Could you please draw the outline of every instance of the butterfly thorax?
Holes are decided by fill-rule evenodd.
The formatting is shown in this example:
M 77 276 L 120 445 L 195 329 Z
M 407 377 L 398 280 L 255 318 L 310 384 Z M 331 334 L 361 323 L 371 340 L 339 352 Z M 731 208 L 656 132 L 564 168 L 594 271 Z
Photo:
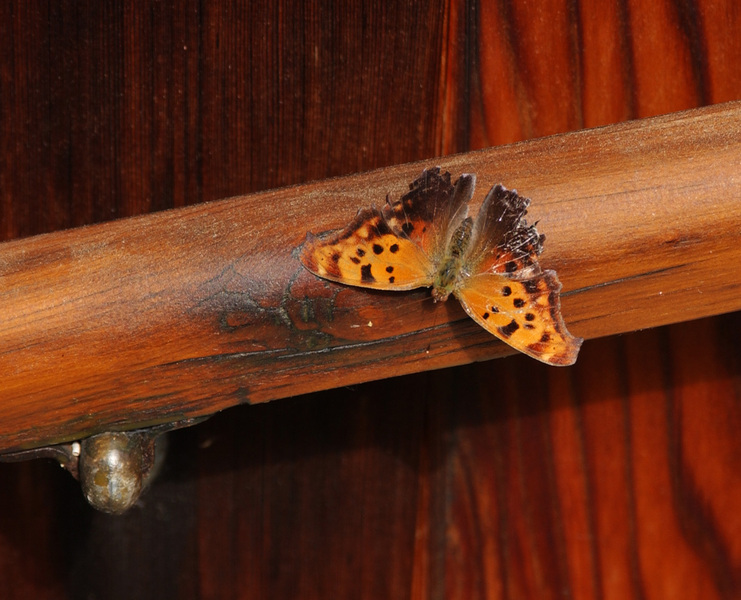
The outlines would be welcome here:
M 448 296 L 453 292 L 462 273 L 462 265 L 465 252 L 470 242 L 473 222 L 472 217 L 467 217 L 456 230 L 450 240 L 444 257 L 437 272 L 433 282 L 432 296 L 435 302 L 447 300 Z

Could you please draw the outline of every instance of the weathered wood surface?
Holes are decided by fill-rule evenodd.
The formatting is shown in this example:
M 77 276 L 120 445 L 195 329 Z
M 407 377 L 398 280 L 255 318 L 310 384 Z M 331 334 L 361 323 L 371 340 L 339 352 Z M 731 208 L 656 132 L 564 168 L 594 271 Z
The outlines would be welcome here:
M 175 433 L 162 474 L 130 514 L 113 519 L 87 507 L 74 480 L 52 463 L 0 464 L 0 599 L 16 599 L 392 598 L 437 599 L 596 598 L 736 600 L 741 583 L 741 424 L 738 312 L 633 333 L 588 340 L 575 367 L 558 370 L 518 356 L 421 373 L 224 411 L 202 425 Z M 528 2 L 196 2 L 190 3 L 8 0 L 0 6 L 0 236 L 4 240 L 467 151 L 741 98 L 741 13 L 736 0 Z M 543 260 L 563 271 L 553 244 L 561 244 L 551 226 Z
M 318 232 L 343 226 L 364 205 L 383 202 L 388 192 L 398 198 L 423 167 L 415 164 L 6 243 L 0 246 L 0 370 L 5 373 L 0 415 L 0 450 L 79 438 L 109 428 L 126 428 L 204 415 L 241 402 L 253 403 L 413 372 L 458 365 L 511 352 L 469 320 L 454 301 L 435 306 L 426 290 L 410 293 L 371 293 L 323 282 L 301 268 L 295 254 L 308 228 Z M 533 198 L 529 216 L 547 236 L 543 265 L 557 270 L 564 285 L 563 314 L 573 333 L 588 339 L 741 309 L 741 270 L 727 267 L 741 262 L 741 102 L 718 106 L 435 160 L 454 173 L 476 172 L 479 185 L 474 211 L 490 186 L 500 181 Z

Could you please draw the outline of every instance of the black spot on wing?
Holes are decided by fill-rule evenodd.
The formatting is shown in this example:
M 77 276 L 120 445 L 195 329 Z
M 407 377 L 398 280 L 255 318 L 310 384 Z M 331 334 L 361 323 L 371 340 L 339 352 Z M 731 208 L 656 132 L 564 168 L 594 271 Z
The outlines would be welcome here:
M 361 260 L 357 257 L 353 256 L 349 259 L 355 264 L 360 264 Z
M 392 266 L 387 266 L 386 268 L 386 272 L 388 273 L 392 273 L 394 271 L 394 267 Z
M 371 264 L 368 264 L 361 266 L 361 282 L 366 283 L 372 283 L 376 281 L 375 277 L 373 276 L 371 268 Z
M 363 257 L 366 253 L 362 248 L 357 248 L 356 251 L 357 256 L 359 257 Z
M 380 237 L 384 235 L 393 235 L 393 231 L 385 220 L 379 217 L 377 221 L 375 222 L 370 235 L 369 234 L 369 239 Z
M 388 279 L 389 283 L 393 283 L 395 282 L 395 278 L 394 276 L 390 276 Z
M 389 247 L 389 251 L 392 253 L 394 253 L 398 252 L 399 248 L 398 244 L 393 244 Z
M 516 298 L 513 300 L 513 304 L 516 308 L 520 308 L 524 306 L 525 305 L 525 301 L 521 298 Z
M 374 253 L 374 254 L 379 255 L 384 251 L 383 247 L 379 244 L 373 244 L 372 248 Z
M 539 290 L 538 281 L 530 279 L 532 280 L 527 280 L 523 282 L 525 288 L 528 293 L 532 294 L 536 294 Z
M 502 327 L 497 328 L 503 337 L 508 338 L 516 331 L 519 329 L 519 324 L 513 319 L 510 323 Z
M 511 287 L 507 286 L 504 286 L 502 289 L 502 295 L 506 297 L 511 295 L 512 291 Z
M 488 312 L 484 312 L 482 316 L 483 319 L 486 320 L 489 318 L 490 314 Z

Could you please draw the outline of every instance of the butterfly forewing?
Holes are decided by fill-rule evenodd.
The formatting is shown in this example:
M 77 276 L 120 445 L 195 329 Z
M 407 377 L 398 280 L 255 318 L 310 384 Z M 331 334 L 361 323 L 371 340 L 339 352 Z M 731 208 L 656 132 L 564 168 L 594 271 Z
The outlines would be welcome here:
M 424 172 L 410 186 L 410 191 L 394 202 L 388 201 L 383 210 L 383 215 L 389 226 L 398 236 L 407 238 L 419 246 L 428 256 L 431 263 L 438 266 L 444 255 L 452 234 L 466 216 L 469 201 L 473 194 L 476 176 L 464 174 L 458 180 L 455 186 L 451 185 L 450 172 L 440 173 L 440 167 L 424 170 Z
M 347 284 L 378 289 L 407 290 L 430 285 L 432 267 L 426 254 L 411 240 L 397 236 L 389 227 L 378 209 L 370 208 L 359 211 L 354 220 L 343 230 L 321 237 L 309 235 L 301 251 L 301 260 L 305 267 L 320 277 Z
M 518 274 L 520 278 L 537 274 L 541 271 L 536 259 L 542 250 L 543 236 L 538 234 L 534 226 L 528 226 L 524 219 L 530 200 L 517 194 L 515 190 L 508 190 L 500 185 L 496 185 L 490 191 L 484 201 L 475 222 L 466 258 L 466 264 L 470 272 L 475 273 L 488 272 Z
M 320 237 L 308 236 L 301 252 L 302 263 L 311 271 L 319 276 L 346 284 L 379 289 L 406 290 L 430 285 L 453 230 L 466 216 L 467 204 L 473 193 L 475 177 L 471 175 L 462 175 L 454 187 L 448 173 L 441 174 L 439 167 L 426 170 L 410 186 L 410 191 L 396 201 L 388 201 L 381 211 L 374 207 L 359 211 L 355 218 L 344 230 Z

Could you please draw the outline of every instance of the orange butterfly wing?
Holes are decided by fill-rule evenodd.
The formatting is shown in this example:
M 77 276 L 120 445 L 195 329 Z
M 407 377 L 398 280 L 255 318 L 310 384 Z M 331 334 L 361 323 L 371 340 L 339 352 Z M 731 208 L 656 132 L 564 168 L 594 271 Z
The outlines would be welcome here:
M 534 226 L 528 226 L 524 219 L 530 201 L 497 184 L 487 195 L 473 228 L 470 246 L 464 260 L 464 270 L 468 275 L 461 278 L 454 292 L 468 314 L 481 326 L 516 349 L 541 361 L 553 365 L 570 365 L 574 363 L 583 340 L 572 336 L 568 331 L 560 313 L 560 296 L 561 285 L 554 271 L 542 271 L 537 259 L 542 250 L 544 236 L 538 234 Z
M 359 211 L 351 223 L 343 230 L 319 237 L 308 234 L 300 256 L 302 262 L 307 269 L 321 277 L 349 285 L 388 290 L 407 290 L 431 285 L 441 255 L 450 236 L 450 227 L 465 218 L 467 203 L 473 193 L 474 177 L 463 175 L 453 187 L 448 173 L 441 174 L 439 168 L 425 170 L 410 186 L 410 191 L 395 203 L 388 200 L 382 210 L 373 207 Z
M 379 210 L 374 207 L 359 211 L 355 218 L 346 229 L 323 238 L 308 234 L 300 255 L 302 263 L 308 270 L 321 277 L 349 285 L 390 290 L 406 290 L 430 285 L 430 271 L 434 268 L 425 252 L 407 237 L 398 235 L 391 229 Z
M 582 339 L 573 337 L 568 331 L 561 316 L 559 294 L 561 285 L 554 271 L 545 271 L 530 279 L 520 280 L 496 274 L 488 273 L 472 276 L 465 281 L 464 285 L 456 290 L 455 294 L 470 317 L 485 329 L 516 349 L 547 364 L 565 366 L 575 363 Z

